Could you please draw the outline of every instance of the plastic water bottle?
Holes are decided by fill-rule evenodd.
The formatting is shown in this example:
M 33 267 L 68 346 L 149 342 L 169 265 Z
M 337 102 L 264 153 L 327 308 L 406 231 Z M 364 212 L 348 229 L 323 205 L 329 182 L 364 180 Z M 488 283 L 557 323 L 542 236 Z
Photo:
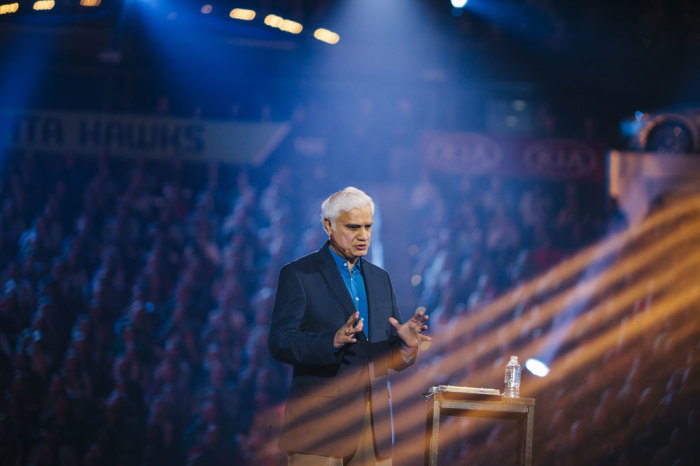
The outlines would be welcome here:
M 507 364 L 505 370 L 505 375 L 504 379 L 505 387 L 504 396 L 510 398 L 519 398 L 520 392 L 521 368 L 517 356 L 511 356 L 510 360 Z

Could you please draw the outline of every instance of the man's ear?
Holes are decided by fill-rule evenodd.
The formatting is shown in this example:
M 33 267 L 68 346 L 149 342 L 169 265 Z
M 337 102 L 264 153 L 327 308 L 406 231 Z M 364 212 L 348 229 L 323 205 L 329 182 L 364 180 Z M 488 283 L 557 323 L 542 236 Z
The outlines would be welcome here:
M 324 227 L 328 235 L 330 236 L 332 232 L 332 228 L 331 223 L 329 219 L 324 219 L 323 224 L 324 222 Z

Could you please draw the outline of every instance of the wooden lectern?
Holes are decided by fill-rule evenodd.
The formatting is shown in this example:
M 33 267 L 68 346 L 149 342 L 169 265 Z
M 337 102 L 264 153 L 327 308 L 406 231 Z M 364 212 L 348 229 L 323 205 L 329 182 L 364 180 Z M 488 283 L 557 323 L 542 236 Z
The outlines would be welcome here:
M 427 431 L 425 457 L 425 464 L 429 466 L 437 466 L 439 429 L 441 416 L 450 415 L 458 415 L 462 416 L 477 415 L 481 417 L 508 418 L 515 416 L 518 422 L 518 446 L 517 457 L 520 465 L 531 466 L 532 462 L 532 452 L 535 400 L 531 398 L 508 398 L 501 396 L 497 389 L 489 389 L 443 385 L 432 387 L 426 395 L 428 400 L 427 421 Z

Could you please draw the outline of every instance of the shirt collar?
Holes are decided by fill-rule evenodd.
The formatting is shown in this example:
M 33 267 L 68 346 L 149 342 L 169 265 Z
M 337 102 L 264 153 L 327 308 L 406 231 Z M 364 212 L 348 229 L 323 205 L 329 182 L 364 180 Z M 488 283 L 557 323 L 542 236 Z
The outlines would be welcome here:
M 337 266 L 342 273 L 344 271 L 350 273 L 348 269 L 348 264 L 347 260 L 338 255 L 330 246 L 329 249 L 335 262 Z M 361 259 L 359 259 L 353 267 L 352 273 L 354 273 L 356 267 L 359 272 L 361 272 Z

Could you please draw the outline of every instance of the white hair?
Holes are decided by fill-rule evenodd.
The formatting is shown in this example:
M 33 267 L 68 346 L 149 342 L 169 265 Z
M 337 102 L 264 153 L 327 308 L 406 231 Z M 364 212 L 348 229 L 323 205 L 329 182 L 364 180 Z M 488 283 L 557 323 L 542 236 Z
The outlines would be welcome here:
M 351 210 L 369 205 L 372 215 L 374 214 L 375 206 L 371 197 L 361 190 L 354 187 L 346 187 L 346 188 L 329 196 L 322 204 L 321 209 L 321 221 L 329 220 L 331 225 L 331 229 L 335 231 L 336 225 L 336 221 L 340 214 Z

